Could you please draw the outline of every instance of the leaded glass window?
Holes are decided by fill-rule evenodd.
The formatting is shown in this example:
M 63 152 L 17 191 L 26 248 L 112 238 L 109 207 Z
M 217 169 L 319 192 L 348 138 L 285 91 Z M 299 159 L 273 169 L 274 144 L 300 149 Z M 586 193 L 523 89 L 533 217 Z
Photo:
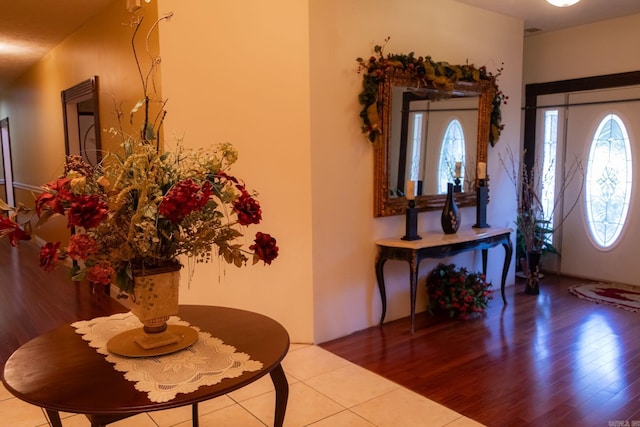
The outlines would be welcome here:
M 447 193 L 447 183 L 453 182 L 456 162 L 461 162 L 463 166 L 461 170 L 461 182 L 464 182 L 465 146 L 465 142 L 463 130 L 459 120 L 453 119 L 447 127 L 443 138 L 439 160 L 438 174 L 439 178 L 438 183 L 438 187 L 439 193 Z
M 593 241 L 602 248 L 607 248 L 614 244 L 620 235 L 626 220 L 631 195 L 632 177 L 632 164 L 630 144 L 626 128 L 620 117 L 614 114 L 608 114 L 599 124 L 591 145 L 586 172 L 586 187 L 585 200 L 588 224 Z
M 555 201 L 556 162 L 557 154 L 558 126 L 558 110 L 547 110 L 544 114 L 544 134 L 543 157 L 543 168 L 541 202 L 545 219 L 551 224 L 553 224 L 553 216 Z M 550 240 L 552 234 L 548 234 L 546 239 Z

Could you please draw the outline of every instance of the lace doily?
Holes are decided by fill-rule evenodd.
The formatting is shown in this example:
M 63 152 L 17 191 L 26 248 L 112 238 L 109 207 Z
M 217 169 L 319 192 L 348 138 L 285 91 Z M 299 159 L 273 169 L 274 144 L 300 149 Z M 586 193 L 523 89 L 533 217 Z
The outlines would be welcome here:
M 171 400 L 179 393 L 190 393 L 205 385 L 213 385 L 225 378 L 236 378 L 246 371 L 255 371 L 262 368 L 262 362 L 251 360 L 248 354 L 236 352 L 234 347 L 223 343 L 220 339 L 213 337 L 208 333 L 200 331 L 197 327 L 191 326 L 198 331 L 199 337 L 198 341 L 188 348 L 175 353 L 157 357 L 133 358 L 118 356 L 107 351 L 107 341 L 112 337 L 122 332 L 143 326 L 136 316 L 129 312 L 72 323 L 78 334 L 101 354 L 105 355 L 107 361 L 113 364 L 117 371 L 123 372 L 126 379 L 135 383 L 135 389 L 146 393 L 151 401 L 159 403 Z M 173 315 L 167 323 L 188 326 L 190 324 Z

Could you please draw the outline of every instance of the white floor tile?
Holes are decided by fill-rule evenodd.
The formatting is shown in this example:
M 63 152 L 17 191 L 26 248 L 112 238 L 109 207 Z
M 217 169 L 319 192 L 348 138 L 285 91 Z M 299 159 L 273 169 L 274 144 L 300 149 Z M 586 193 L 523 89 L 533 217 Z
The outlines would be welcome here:
M 365 369 L 352 364 L 346 366 L 321 375 L 316 376 L 305 381 L 305 383 L 347 408 L 351 407 L 382 395 L 391 391 L 399 388 L 399 385 Z
M 13 427 L 32 427 L 44 424 L 46 425 L 47 419 L 42 409 L 24 402 L 15 398 L 11 398 L 0 401 L 0 424 Z
M 354 407 L 350 410 L 379 427 L 394 427 L 401 426 L 406 427 L 417 426 L 439 427 L 444 426 L 458 419 L 461 415 L 435 402 L 429 400 L 407 389 L 400 388 Z
M 181 423 L 187 421 L 191 422 L 192 418 L 192 405 L 166 410 L 149 412 L 148 414 L 156 423 L 158 427 L 170 427 Z M 235 402 L 227 396 L 222 396 L 210 400 L 199 403 L 198 407 L 198 411 L 200 418 L 209 413 L 234 405 Z
M 336 414 L 328 417 L 315 423 L 308 425 L 311 427 L 375 427 L 375 425 L 369 422 L 358 415 L 348 410 L 346 410 Z
M 266 375 L 258 380 L 240 389 L 228 394 L 228 396 L 236 402 L 241 402 L 265 393 L 274 392 L 274 386 L 270 375 Z M 289 386 L 299 381 L 291 375 L 289 375 L 285 372 Z
M 451 423 L 447 424 L 446 427 L 484 427 L 484 425 L 466 417 L 461 417 Z
M 282 363 L 283 368 L 288 377 L 290 374 L 294 378 L 303 381 L 318 375 L 323 374 L 350 364 L 351 363 L 317 346 L 308 346 L 297 350 L 289 352 Z
M 204 415 L 199 418 L 199 423 L 200 427 L 264 427 L 265 425 L 254 416 L 239 405 L 233 405 Z M 174 426 L 177 427 L 191 427 L 192 425 L 191 421 L 187 421 Z
M 298 427 L 305 426 L 340 412 L 345 409 L 332 400 L 303 383 L 297 383 L 290 386 L 284 425 L 290 427 Z M 267 425 L 273 425 L 275 405 L 275 392 L 264 394 L 255 398 L 242 402 L 243 406 Z

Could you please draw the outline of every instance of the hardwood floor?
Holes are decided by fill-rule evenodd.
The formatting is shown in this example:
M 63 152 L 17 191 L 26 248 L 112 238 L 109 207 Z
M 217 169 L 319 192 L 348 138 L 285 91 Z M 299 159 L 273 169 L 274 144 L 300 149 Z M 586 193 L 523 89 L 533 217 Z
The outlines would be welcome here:
M 20 345 L 41 334 L 60 326 L 78 320 L 85 320 L 124 311 L 120 304 L 100 291 L 93 293 L 88 284 L 72 282 L 66 276 L 66 269 L 62 268 L 49 273 L 39 267 L 39 250 L 33 242 L 22 242 L 18 248 L 11 247 L 6 239 L 0 239 L 0 359 L 2 370 L 7 359 Z
M 415 336 L 409 334 L 409 318 L 404 318 L 319 345 L 324 348 L 488 426 L 610 426 L 609 422 L 626 420 L 640 426 L 640 314 L 584 301 L 569 294 L 566 288 L 579 280 L 547 276 L 542 281 L 540 296 L 534 297 L 522 294 L 522 284 L 507 289 L 508 305 L 504 308 L 498 294 L 490 304 L 488 315 L 483 319 L 467 321 L 451 321 L 422 313 L 417 315 Z M 92 293 L 89 286 L 68 281 L 63 270 L 47 273 L 37 266 L 38 250 L 33 244 L 23 244 L 17 249 L 11 248 L 6 240 L 0 240 L 0 359 L 2 366 L 13 351 L 30 339 L 60 325 L 125 310 L 117 302 L 100 292 Z
M 581 300 L 569 293 L 567 287 L 581 280 L 547 275 L 541 282 L 541 294 L 537 297 L 523 294 L 523 281 L 507 289 L 508 305 L 504 307 L 498 294 L 490 304 L 488 314 L 484 319 L 458 321 L 432 317 L 425 313 L 417 315 L 415 336 L 409 335 L 409 318 L 388 322 L 382 327 L 373 327 L 319 346 L 488 426 L 611 426 L 616 421 L 628 420 L 631 426 L 640 424 L 640 314 Z

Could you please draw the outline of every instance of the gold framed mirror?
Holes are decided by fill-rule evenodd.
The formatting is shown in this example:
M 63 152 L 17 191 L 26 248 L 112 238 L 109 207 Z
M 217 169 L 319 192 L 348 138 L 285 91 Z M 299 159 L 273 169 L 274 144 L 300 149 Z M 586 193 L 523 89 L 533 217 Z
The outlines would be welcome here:
M 382 47 L 376 46 L 378 56 L 365 60 L 358 58 L 363 76 L 363 90 L 359 98 L 362 105 L 361 117 L 363 122 L 362 130 L 373 144 L 374 152 L 374 216 L 403 215 L 408 203 L 404 193 L 404 184 L 410 179 L 417 182 L 416 207 L 422 211 L 442 209 L 446 198 L 442 190 L 442 183 L 460 176 L 460 190 L 454 197 L 458 206 L 474 206 L 476 202 L 476 166 L 480 161 L 486 165 L 488 146 L 496 144 L 502 128 L 500 106 L 505 97 L 498 89 L 496 82 L 497 75 L 488 74 L 484 67 L 478 69 L 471 65 L 455 66 L 410 54 L 382 56 Z M 465 136 L 457 158 L 446 158 L 443 147 L 453 117 Z M 421 117 L 419 123 L 414 119 L 417 111 Z

